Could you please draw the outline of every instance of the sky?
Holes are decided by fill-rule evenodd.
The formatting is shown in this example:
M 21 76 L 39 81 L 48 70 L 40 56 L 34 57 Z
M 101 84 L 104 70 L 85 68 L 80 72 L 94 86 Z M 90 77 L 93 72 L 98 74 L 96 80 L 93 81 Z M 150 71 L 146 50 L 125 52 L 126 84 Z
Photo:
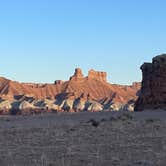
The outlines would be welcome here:
M 96 70 L 107 71 L 109 82 L 120 84 L 130 84 L 136 81 L 141 81 L 142 77 L 140 67 L 143 62 L 150 62 L 152 57 L 166 52 L 166 1 L 164 0 L 2 0 L 0 3 L 0 76 L 15 80 L 22 82 L 46 82 L 50 83 L 57 79 L 66 80 L 72 75 L 76 67 L 82 68 L 84 74 L 87 76 L 88 70 L 92 68 Z

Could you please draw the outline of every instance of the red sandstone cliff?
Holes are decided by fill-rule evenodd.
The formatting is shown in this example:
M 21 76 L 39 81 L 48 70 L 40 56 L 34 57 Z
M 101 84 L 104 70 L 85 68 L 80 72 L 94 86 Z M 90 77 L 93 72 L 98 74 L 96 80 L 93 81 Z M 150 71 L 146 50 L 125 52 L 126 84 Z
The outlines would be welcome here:
M 142 86 L 141 90 L 140 95 L 136 103 L 135 110 L 138 111 L 148 110 L 157 109 L 166 109 L 166 54 L 162 54 L 153 58 L 152 63 L 144 63 L 141 67 L 141 68 L 143 75 Z

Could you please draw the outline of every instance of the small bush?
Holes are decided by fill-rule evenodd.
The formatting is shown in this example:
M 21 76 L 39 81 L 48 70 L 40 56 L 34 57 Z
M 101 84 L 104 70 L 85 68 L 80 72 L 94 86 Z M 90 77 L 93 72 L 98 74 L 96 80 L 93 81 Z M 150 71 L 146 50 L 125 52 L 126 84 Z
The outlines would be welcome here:
M 97 121 L 93 119 L 91 119 L 87 122 L 92 124 L 92 126 L 97 127 L 100 125 L 100 122 Z

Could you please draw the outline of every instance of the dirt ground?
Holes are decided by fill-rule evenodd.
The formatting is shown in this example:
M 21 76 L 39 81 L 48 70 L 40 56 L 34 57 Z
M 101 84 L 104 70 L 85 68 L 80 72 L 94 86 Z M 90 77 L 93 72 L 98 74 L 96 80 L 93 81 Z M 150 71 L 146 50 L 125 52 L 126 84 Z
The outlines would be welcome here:
M 152 112 L 146 111 L 148 112 L 131 113 L 113 112 L 89 113 L 61 114 L 50 114 L 30 116 L 0 116 L 0 166 L 166 166 L 166 112 L 160 111 Z

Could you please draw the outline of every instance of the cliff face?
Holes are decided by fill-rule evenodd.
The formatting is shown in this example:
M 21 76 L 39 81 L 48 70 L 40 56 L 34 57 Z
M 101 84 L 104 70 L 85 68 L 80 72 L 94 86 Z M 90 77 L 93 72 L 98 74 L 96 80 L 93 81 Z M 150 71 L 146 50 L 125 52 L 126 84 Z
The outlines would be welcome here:
M 153 58 L 152 63 L 144 63 L 141 67 L 142 72 L 143 74 L 142 87 L 140 93 L 140 95 L 136 103 L 135 110 L 138 111 L 146 110 L 151 109 L 166 109 L 166 54 L 162 54 Z

